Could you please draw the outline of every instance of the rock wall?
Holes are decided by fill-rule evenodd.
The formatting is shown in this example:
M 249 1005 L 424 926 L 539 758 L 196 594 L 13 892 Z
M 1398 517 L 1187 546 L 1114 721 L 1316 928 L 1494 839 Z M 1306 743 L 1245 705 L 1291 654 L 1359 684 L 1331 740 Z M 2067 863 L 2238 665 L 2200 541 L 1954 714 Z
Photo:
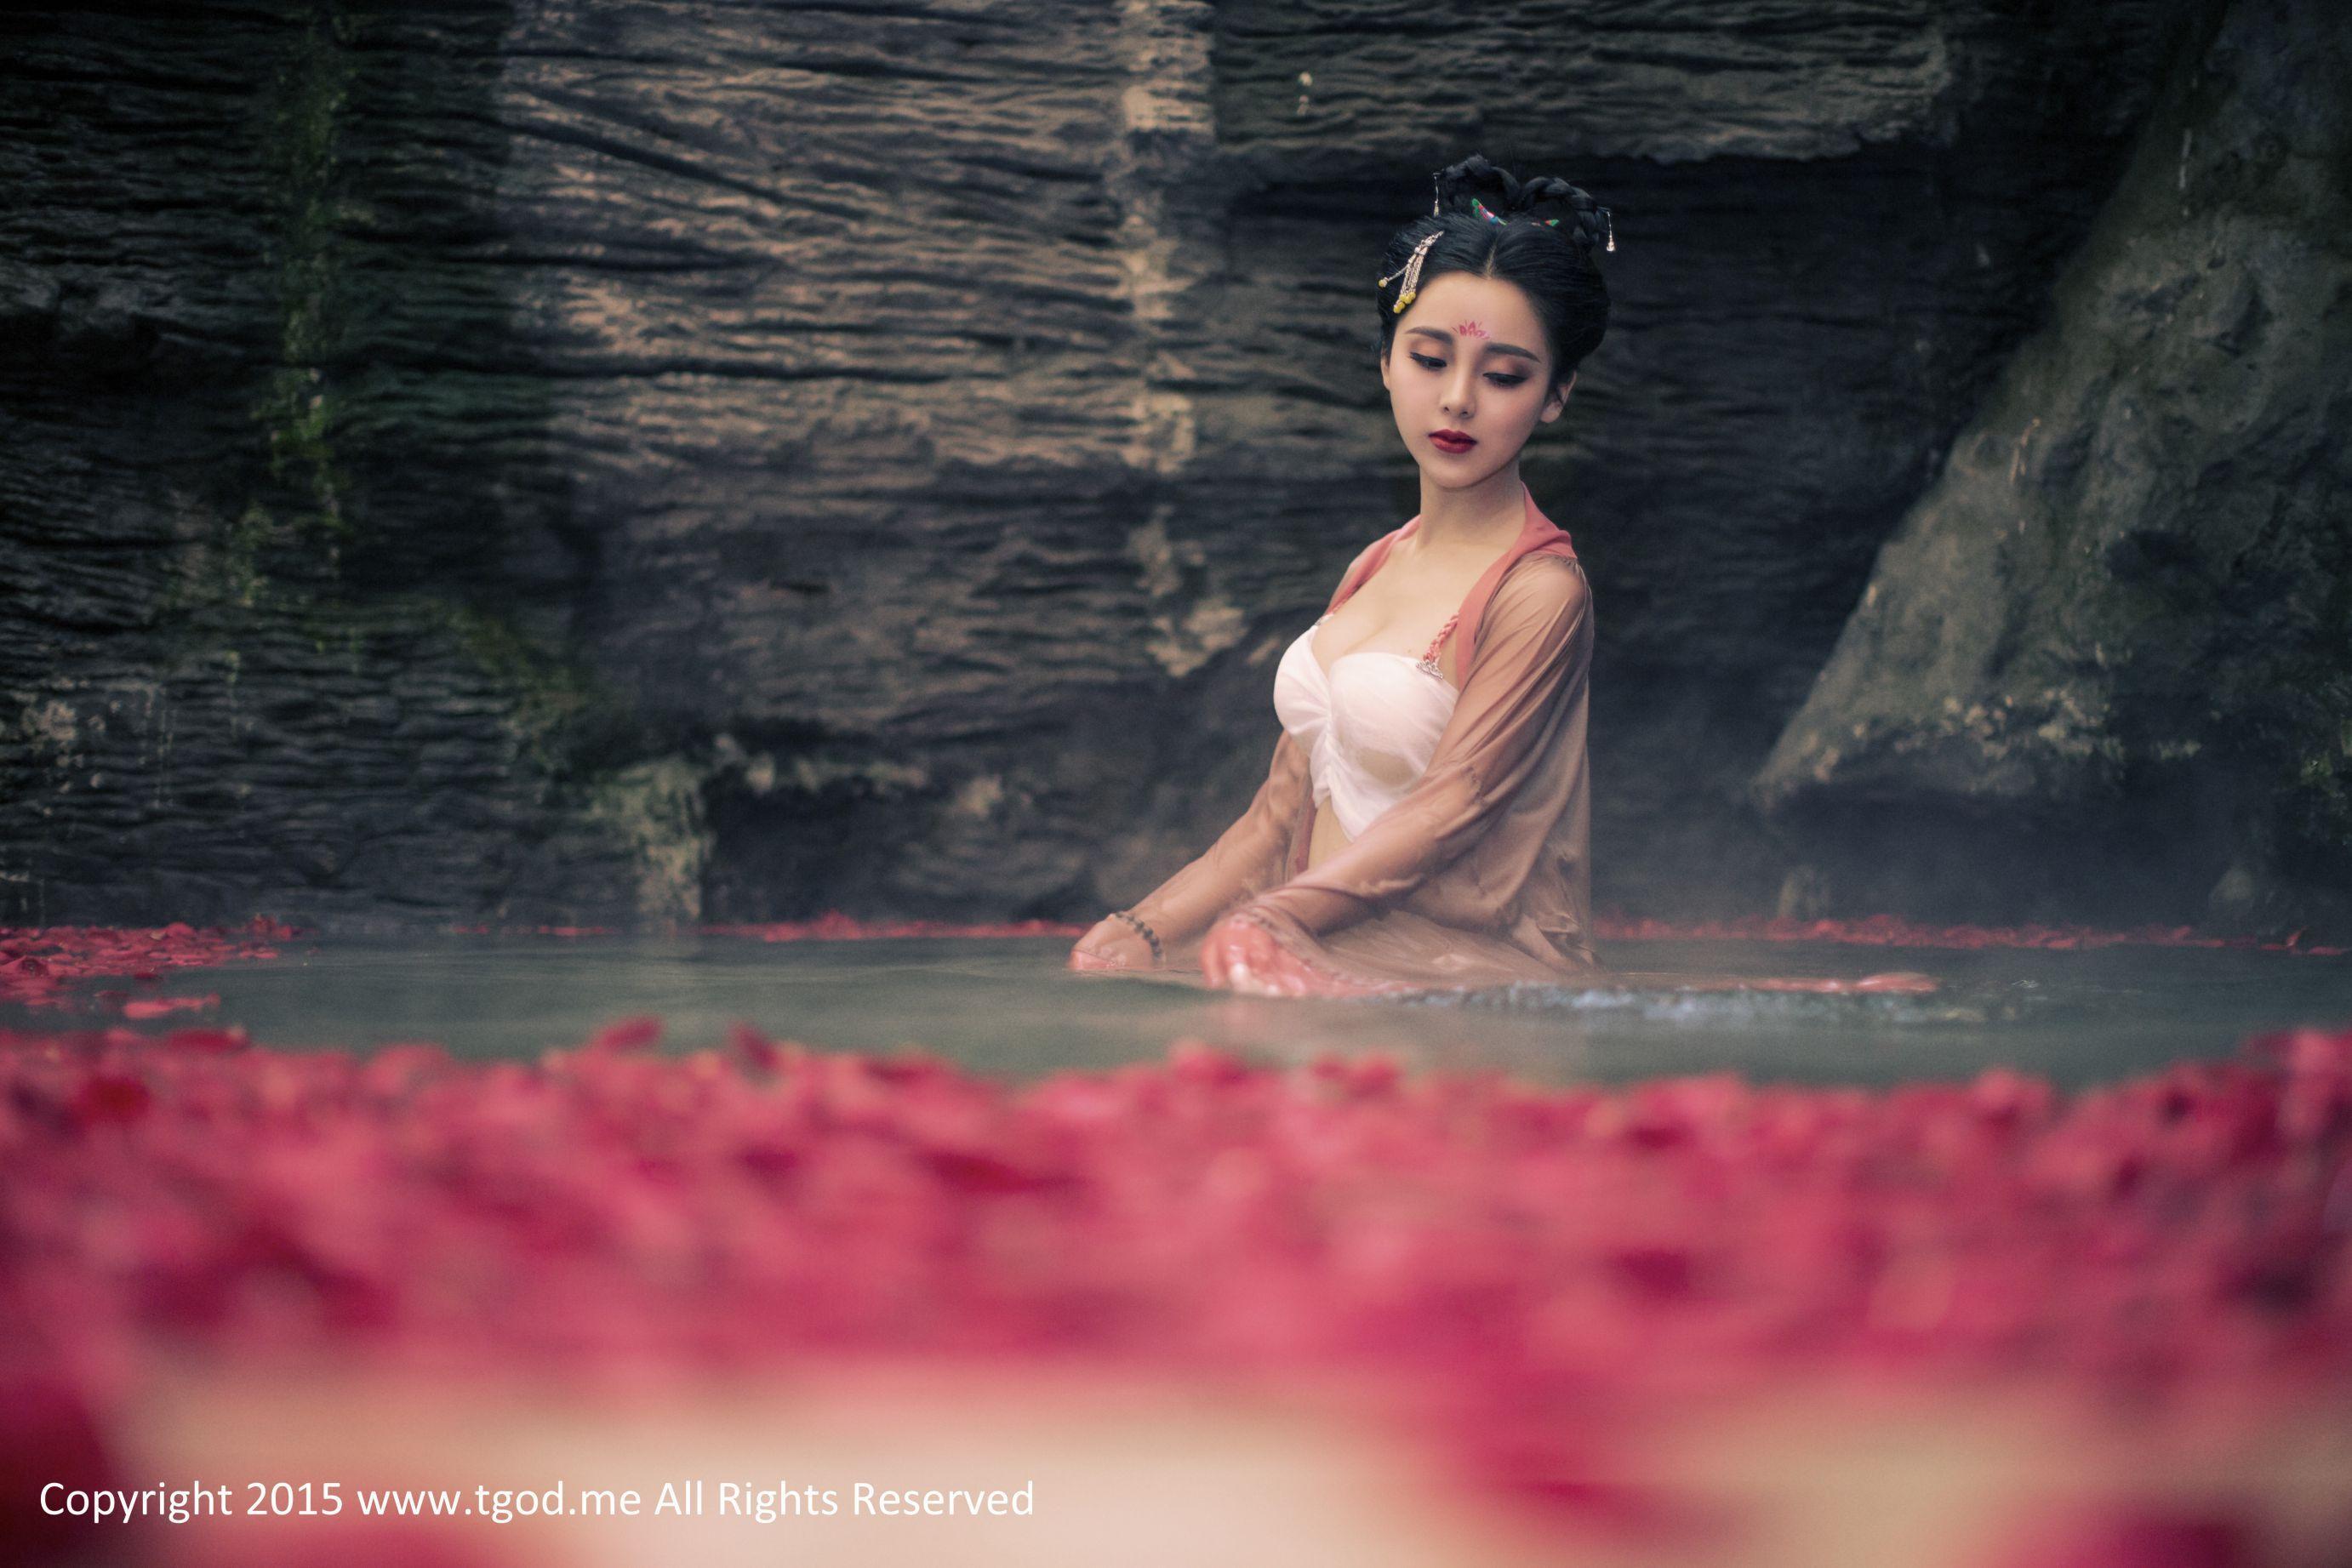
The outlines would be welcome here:
M 1801 11 L 1660 0 L 1611 12 L 1529 5 L 1408 19 L 1373 4 L 956 3 L 757 10 L 626 3 L 435 7 L 320 4 L 13 16 L 0 58 L 0 919 L 604 920 L 871 914 L 1089 917 L 1172 870 L 1244 805 L 1272 746 L 1271 661 L 1359 548 L 1418 505 L 1373 367 L 1372 261 L 1441 165 L 1471 151 L 1583 183 L 1616 208 L 1615 325 L 1524 470 L 1596 582 L 1596 894 L 1604 905 L 1719 913 L 1769 904 L 1803 846 L 1766 831 L 1748 786 L 1828 656 L 1879 552 L 2017 345 L 2046 322 L 2051 282 L 2109 195 L 2168 59 L 2198 25 L 2179 5 L 1831 0 Z
M 1757 793 L 1804 860 L 1787 888 L 1790 906 L 1825 911 L 1927 904 L 1962 914 L 2070 913 L 2230 925 L 2352 927 L 2352 14 L 2301 0 L 2238 5 L 2174 70 L 2119 189 L 2056 287 L 2054 319 L 2016 353 L 1932 485 L 1881 552 L 1867 590 L 1813 689 L 1758 775 Z

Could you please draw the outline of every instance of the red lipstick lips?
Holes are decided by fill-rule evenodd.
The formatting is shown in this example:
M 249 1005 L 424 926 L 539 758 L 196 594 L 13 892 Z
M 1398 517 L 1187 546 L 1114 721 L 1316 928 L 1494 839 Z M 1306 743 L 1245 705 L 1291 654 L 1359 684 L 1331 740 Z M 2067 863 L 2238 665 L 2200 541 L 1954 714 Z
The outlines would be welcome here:
M 1466 453 L 1476 444 L 1475 439 L 1457 431 L 1445 430 L 1433 433 L 1430 438 L 1433 444 L 1444 451 L 1453 455 Z

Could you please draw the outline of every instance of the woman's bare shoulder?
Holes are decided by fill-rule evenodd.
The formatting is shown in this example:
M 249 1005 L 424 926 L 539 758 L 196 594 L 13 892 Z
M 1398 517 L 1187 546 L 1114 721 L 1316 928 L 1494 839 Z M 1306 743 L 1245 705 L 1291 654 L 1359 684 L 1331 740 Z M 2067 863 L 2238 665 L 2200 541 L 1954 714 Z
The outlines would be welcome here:
M 1370 540 L 1349 562 L 1333 584 L 1332 591 L 1335 595 L 1349 580 L 1354 578 L 1385 544 L 1395 537 L 1402 529 L 1392 529 Z

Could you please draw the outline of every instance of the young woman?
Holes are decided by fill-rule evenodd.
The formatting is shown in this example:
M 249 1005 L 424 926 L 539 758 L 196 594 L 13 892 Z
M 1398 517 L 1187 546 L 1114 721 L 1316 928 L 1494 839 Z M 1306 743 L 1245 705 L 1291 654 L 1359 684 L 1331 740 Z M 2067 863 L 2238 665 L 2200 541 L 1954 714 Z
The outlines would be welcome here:
M 1541 513 L 1518 473 L 1528 436 L 1564 413 L 1580 361 L 1602 340 L 1610 302 L 1594 257 L 1615 247 L 1608 212 L 1582 190 L 1553 177 L 1520 182 L 1477 156 L 1437 173 L 1434 207 L 1391 237 L 1375 294 L 1381 332 L 1378 364 L 1401 436 L 1421 469 L 1420 514 L 1371 543 L 1346 570 L 1325 614 L 1287 648 L 1272 694 L 1282 727 L 1267 778 L 1246 812 L 1204 853 L 1131 907 L 1105 917 L 1073 947 L 1068 966 L 1084 971 L 1200 967 L 1210 985 L 1260 994 L 1343 996 L 1589 977 L 1597 967 L 1589 939 L 1589 810 L 1585 738 L 1592 628 L 1590 588 L 1567 536 Z

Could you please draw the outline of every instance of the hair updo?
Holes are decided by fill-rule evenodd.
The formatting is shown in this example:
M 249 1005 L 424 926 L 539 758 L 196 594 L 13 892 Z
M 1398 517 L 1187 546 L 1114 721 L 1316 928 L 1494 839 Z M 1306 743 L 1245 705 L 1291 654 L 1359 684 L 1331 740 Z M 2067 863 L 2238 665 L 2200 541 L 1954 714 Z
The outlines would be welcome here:
M 1608 234 L 1607 211 L 1581 188 L 1549 175 L 1521 182 L 1481 155 L 1474 155 L 1435 174 L 1436 208 L 1396 231 L 1386 246 L 1375 302 L 1381 327 L 1380 359 L 1387 360 L 1402 313 L 1395 309 L 1407 264 L 1424 238 L 1436 235 L 1423 258 L 1416 287 L 1424 290 L 1438 276 L 1459 271 L 1510 282 L 1524 291 L 1547 334 L 1554 361 L 1548 392 L 1559 388 L 1603 339 L 1609 313 L 1609 294 L 1593 255 Z M 1504 223 L 1497 224 L 1476 214 L 1474 199 Z

